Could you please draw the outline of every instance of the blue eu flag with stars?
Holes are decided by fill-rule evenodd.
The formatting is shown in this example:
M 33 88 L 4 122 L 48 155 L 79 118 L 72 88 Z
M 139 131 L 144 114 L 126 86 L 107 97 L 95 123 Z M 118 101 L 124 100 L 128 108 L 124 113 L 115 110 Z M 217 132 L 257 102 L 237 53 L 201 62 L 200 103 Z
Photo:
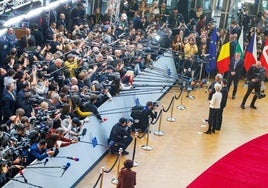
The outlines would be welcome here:
M 213 28 L 209 45 L 209 52 L 208 50 L 209 55 L 208 59 L 208 63 L 205 68 L 206 68 L 206 72 L 209 73 L 214 70 L 216 69 L 216 65 L 217 57 L 216 59 L 217 54 L 216 49 L 217 45 L 217 41 L 218 37 L 216 32 L 216 28 Z

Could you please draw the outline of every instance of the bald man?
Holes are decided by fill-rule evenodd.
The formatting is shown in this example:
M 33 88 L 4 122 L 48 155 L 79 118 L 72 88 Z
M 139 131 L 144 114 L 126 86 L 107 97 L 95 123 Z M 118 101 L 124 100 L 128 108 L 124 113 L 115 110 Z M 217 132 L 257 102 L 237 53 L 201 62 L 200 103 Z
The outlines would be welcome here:
M 247 99 L 254 89 L 254 93 L 255 93 L 250 105 L 250 108 L 254 109 L 258 109 L 257 108 L 255 105 L 257 98 L 260 98 L 261 84 L 265 79 L 266 71 L 261 65 L 261 63 L 262 62 L 258 61 L 253 65 L 251 66 L 247 73 L 248 88 L 246 93 L 244 97 L 240 107 L 243 109 L 245 109 L 245 104 L 247 100 Z

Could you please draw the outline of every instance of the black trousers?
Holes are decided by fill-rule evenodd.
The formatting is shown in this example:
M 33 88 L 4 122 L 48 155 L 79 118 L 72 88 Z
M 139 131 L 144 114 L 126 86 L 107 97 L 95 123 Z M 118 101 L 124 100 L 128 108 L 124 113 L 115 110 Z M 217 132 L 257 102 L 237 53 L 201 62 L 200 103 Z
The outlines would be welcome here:
M 120 141 L 114 141 L 114 143 L 111 147 L 111 151 L 114 152 L 118 152 L 120 148 L 122 148 L 124 152 L 126 149 L 132 141 L 134 139 L 130 136 L 127 136 L 125 137 Z
M 220 130 L 221 129 L 222 121 L 223 110 L 225 109 L 221 108 L 220 108 L 217 116 L 217 120 L 215 128 L 216 130 Z
M 241 105 L 245 105 L 246 102 L 249 96 L 252 92 L 254 89 L 255 94 L 252 100 L 250 105 L 255 105 L 255 103 L 257 99 L 257 95 L 260 94 L 261 87 L 261 83 L 257 82 L 259 83 L 250 83 L 248 84 L 248 88 L 246 93 L 244 97 Z
M 229 91 L 230 89 L 231 84 L 233 81 L 233 89 L 232 96 L 235 96 L 237 92 L 238 83 L 239 81 L 239 77 L 230 75 L 227 80 L 228 80 L 227 86 Z
M 209 124 L 208 131 L 208 132 L 215 131 L 216 129 L 217 124 L 219 120 L 218 121 L 219 110 L 221 109 L 210 108 L 209 111 L 208 126 Z

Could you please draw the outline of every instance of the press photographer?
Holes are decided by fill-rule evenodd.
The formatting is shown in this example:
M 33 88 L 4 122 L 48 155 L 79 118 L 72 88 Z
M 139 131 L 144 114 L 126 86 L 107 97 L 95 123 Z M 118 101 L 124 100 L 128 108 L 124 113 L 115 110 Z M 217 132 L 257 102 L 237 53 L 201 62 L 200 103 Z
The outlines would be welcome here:
M 241 108 L 244 109 L 245 109 L 245 104 L 247 100 L 247 99 L 254 89 L 254 96 L 251 102 L 250 107 L 250 108 L 257 109 L 257 108 L 255 105 L 256 100 L 259 99 L 260 99 L 266 96 L 265 94 L 261 93 L 261 85 L 265 80 L 266 70 L 261 66 L 261 62 L 259 61 L 258 61 L 250 67 L 247 73 L 247 78 L 248 88 L 246 93 L 241 104 Z
M 51 78 L 52 76 L 54 79 L 58 84 L 60 88 L 64 85 L 65 76 L 64 75 L 64 71 L 63 60 L 58 58 L 59 59 L 54 60 L 53 64 L 50 64 L 47 70 L 47 71 Z
M 156 109 L 158 106 L 159 105 L 155 102 L 149 101 L 146 104 L 146 106 L 136 106 L 132 108 L 131 117 L 133 118 L 133 122 L 132 127 L 131 127 L 133 131 L 139 130 L 143 132 L 148 132 L 149 122 L 151 118 L 151 122 L 157 117 L 157 113 Z
M 30 90 L 30 86 L 29 82 L 25 82 L 22 86 L 22 88 L 17 94 L 17 106 L 20 108 L 24 109 L 26 117 L 30 117 L 32 112 L 33 112 L 33 107 L 37 105 L 35 99 L 37 99 L 32 97 L 33 95 L 31 91 Z
M 126 149 L 133 139 L 131 136 L 131 129 L 130 127 L 131 123 L 129 123 L 129 120 L 125 118 L 120 118 L 118 123 L 115 124 L 112 129 L 110 133 L 110 136 L 108 140 L 108 143 L 112 142 L 110 141 L 114 142 L 114 143 L 111 148 L 111 152 L 113 153 L 117 153 L 119 150 L 119 148 L 122 148 L 123 150 L 122 154 L 124 155 L 128 155 L 129 153 Z

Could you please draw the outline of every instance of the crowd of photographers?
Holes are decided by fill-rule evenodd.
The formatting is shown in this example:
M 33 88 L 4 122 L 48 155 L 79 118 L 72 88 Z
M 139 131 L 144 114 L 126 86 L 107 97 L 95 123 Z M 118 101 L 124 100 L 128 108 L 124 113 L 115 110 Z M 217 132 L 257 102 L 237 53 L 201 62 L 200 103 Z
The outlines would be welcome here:
M 48 156 L 57 156 L 58 148 L 76 143 L 82 126 L 81 119 L 94 114 L 100 122 L 107 120 L 98 113 L 98 106 L 115 96 L 119 94 L 120 90 L 131 89 L 134 76 L 139 74 L 147 67 L 151 67 L 154 58 L 161 53 L 161 37 L 168 40 L 162 42 L 162 46 L 171 47 L 177 56 L 179 72 L 188 76 L 188 72 L 199 67 L 198 63 L 194 57 L 206 58 L 208 51 L 208 43 L 211 31 L 215 28 L 212 22 L 207 22 L 200 6 L 191 16 L 189 23 L 185 23 L 184 16 L 175 8 L 169 11 L 164 2 L 160 6 L 155 2 L 150 6 L 143 0 L 139 3 L 134 0 L 122 0 L 120 18 L 116 23 L 110 24 L 112 20 L 112 7 L 108 7 L 104 16 L 98 7 L 91 16 L 86 14 L 82 3 L 77 3 L 73 8 L 68 4 L 30 20 L 30 28 L 25 28 L 25 34 L 18 40 L 11 26 L 5 35 L 0 37 L 0 87 L 1 109 L 0 144 L 1 172 L 0 183 L 4 184 L 8 179 L 7 177 L 12 177 L 21 169 L 36 159 L 41 160 Z M 230 27 L 230 40 L 236 40 L 241 30 L 237 23 L 233 22 Z M 227 38 L 226 30 L 218 29 L 219 38 L 218 42 L 220 46 Z M 259 40 L 263 42 L 263 32 L 259 32 Z M 62 140 L 61 145 L 57 144 L 57 140 Z

